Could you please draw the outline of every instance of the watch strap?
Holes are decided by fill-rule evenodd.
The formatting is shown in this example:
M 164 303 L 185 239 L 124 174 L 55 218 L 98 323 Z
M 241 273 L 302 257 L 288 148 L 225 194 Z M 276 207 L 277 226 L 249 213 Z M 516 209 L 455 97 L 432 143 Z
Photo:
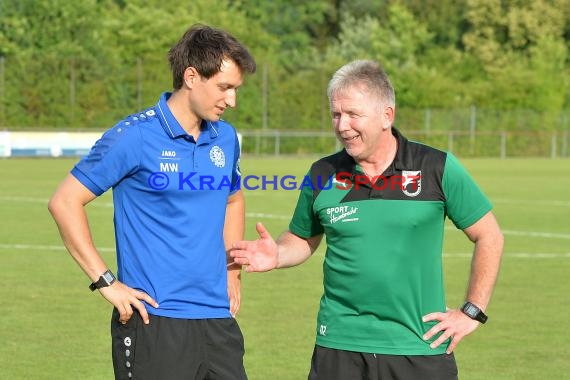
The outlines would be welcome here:
M 110 286 L 111 285 L 116 281 L 116 277 L 114 275 L 110 270 L 106 270 L 99 278 L 98 280 L 94 282 L 89 285 L 89 290 L 94 291 L 101 288 Z

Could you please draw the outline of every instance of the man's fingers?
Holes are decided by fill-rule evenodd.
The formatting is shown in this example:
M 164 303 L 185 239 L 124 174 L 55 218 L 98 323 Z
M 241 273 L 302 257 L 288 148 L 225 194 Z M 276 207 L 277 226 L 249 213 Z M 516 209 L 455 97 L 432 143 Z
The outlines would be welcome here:
M 241 265 L 240 265 L 234 261 L 232 261 L 227 263 L 227 270 L 232 271 L 240 271 L 241 269 Z
M 433 312 L 435 313 L 430 313 L 422 317 L 422 321 L 425 322 L 434 321 L 432 320 L 442 321 L 443 319 L 444 313 L 438 312 Z
M 246 247 L 245 247 L 241 244 L 246 242 L 235 242 L 236 246 L 230 251 L 230 256 L 234 258 L 234 262 L 236 262 L 237 264 L 236 258 L 242 258 L 247 256 L 248 254 Z M 242 246 L 238 248 L 238 244 Z
M 143 300 L 154 307 L 154 308 L 158 308 L 159 306 L 157 302 L 145 292 L 139 291 L 137 295 L 137 297 L 139 300 Z
M 235 297 L 230 300 L 230 312 L 232 316 L 232 317 L 236 318 L 235 317 L 239 311 L 240 303 L 239 297 Z
M 428 340 L 444 329 L 440 322 L 438 323 L 433 326 L 424 334 L 423 338 L 424 340 Z M 424 316 L 422 319 L 423 322 L 436 321 L 441 322 L 444 318 L 445 313 L 436 312 L 435 313 L 431 313 Z
M 439 332 L 441 331 L 437 324 L 436 326 L 433 327 L 426 332 L 423 337 L 424 340 L 428 340 L 430 339 Z
M 438 347 L 448 339 L 451 337 L 451 334 L 447 332 L 444 332 L 434 341 L 430 344 L 430 348 L 434 349 Z
M 248 241 L 237 241 L 232 244 L 232 248 L 228 251 L 231 257 L 242 256 L 248 252 L 248 250 L 252 243 Z
M 124 324 L 125 324 L 129 321 L 132 316 L 133 312 L 131 305 L 128 303 L 125 305 L 120 305 L 123 307 L 118 308 L 119 314 L 119 321 Z
M 101 292 L 109 302 L 111 302 L 117 309 L 119 313 L 119 322 L 125 324 L 130 320 L 134 312 L 133 308 L 137 310 L 141 316 L 145 324 L 149 324 L 149 316 L 143 301 L 155 308 L 159 307 L 158 303 L 149 295 L 145 292 L 131 288 L 117 281 L 112 286 L 100 289 Z
M 254 241 L 247 241 L 243 240 L 241 241 L 237 241 L 233 243 L 229 253 L 231 257 L 244 257 L 248 254 L 250 250 L 256 250 L 259 246 L 258 247 L 259 242 L 258 240 Z M 259 240 L 263 240 L 268 239 L 273 240 L 270 234 L 261 222 L 257 222 L 256 225 L 256 230 L 259 236 Z
M 265 228 L 261 222 L 257 222 L 259 223 L 256 223 L 256 229 L 261 239 L 270 239 L 271 237 L 269 233 L 266 228 Z
M 257 272 L 258 270 L 255 266 L 249 265 L 246 264 L 246 265 L 244 270 L 249 273 L 252 272 Z
M 456 337 L 452 337 L 452 339 L 450 344 L 448 347 L 446 352 L 447 354 L 451 354 L 454 350 L 458 343 L 459 343 L 460 339 Z
M 245 265 L 249 264 L 249 255 L 247 251 L 244 251 L 240 250 L 238 251 L 232 252 L 233 260 L 234 258 L 234 263 L 241 265 Z
M 149 318 L 148 313 L 144 305 L 141 301 L 137 300 L 133 305 L 138 311 L 142 319 L 145 324 L 149 324 Z
M 143 300 L 150 305 L 157 308 L 159 307 L 158 303 L 151 297 L 146 293 L 142 291 L 136 291 L 135 294 L 136 300 L 132 304 L 139 312 L 145 324 L 149 324 L 150 320 L 149 319 L 148 313 L 145 306 L 141 300 Z
M 233 257 L 234 263 L 238 264 L 243 267 L 247 270 L 246 266 L 247 266 L 251 265 L 253 260 L 255 260 L 256 256 L 250 251 L 246 250 L 236 249 L 229 254 Z

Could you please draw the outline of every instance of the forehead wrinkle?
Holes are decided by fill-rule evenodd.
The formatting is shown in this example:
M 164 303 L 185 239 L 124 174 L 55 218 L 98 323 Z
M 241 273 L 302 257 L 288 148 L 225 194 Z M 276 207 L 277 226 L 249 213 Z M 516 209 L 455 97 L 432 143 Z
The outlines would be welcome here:
M 362 113 L 367 106 L 363 103 L 369 100 L 366 98 L 364 93 L 359 90 L 355 96 L 346 94 L 345 92 L 334 95 L 331 102 L 331 109 L 340 110 L 344 112 Z

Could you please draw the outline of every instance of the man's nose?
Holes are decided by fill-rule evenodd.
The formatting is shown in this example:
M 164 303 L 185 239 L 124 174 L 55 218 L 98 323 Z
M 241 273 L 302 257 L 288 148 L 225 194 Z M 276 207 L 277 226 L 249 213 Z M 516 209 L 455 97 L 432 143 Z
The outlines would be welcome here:
M 349 117 L 346 115 L 340 115 L 336 120 L 336 126 L 335 124 L 336 129 L 340 132 L 345 131 L 350 129 Z
M 237 90 L 235 89 L 231 89 L 229 90 L 228 90 L 226 95 L 225 102 L 227 105 L 227 106 L 232 108 L 236 106 L 237 98 Z

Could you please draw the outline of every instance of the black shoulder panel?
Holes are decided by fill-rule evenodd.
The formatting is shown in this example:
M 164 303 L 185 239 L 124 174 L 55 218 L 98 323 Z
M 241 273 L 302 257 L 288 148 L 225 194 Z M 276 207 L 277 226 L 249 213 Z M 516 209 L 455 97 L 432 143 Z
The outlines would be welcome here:
M 331 176 L 333 176 L 337 173 L 344 172 L 352 173 L 354 166 L 354 160 L 343 150 L 332 155 L 323 158 L 313 163 L 310 169 L 310 178 L 313 185 L 313 200 L 315 199 L 326 184 Z

